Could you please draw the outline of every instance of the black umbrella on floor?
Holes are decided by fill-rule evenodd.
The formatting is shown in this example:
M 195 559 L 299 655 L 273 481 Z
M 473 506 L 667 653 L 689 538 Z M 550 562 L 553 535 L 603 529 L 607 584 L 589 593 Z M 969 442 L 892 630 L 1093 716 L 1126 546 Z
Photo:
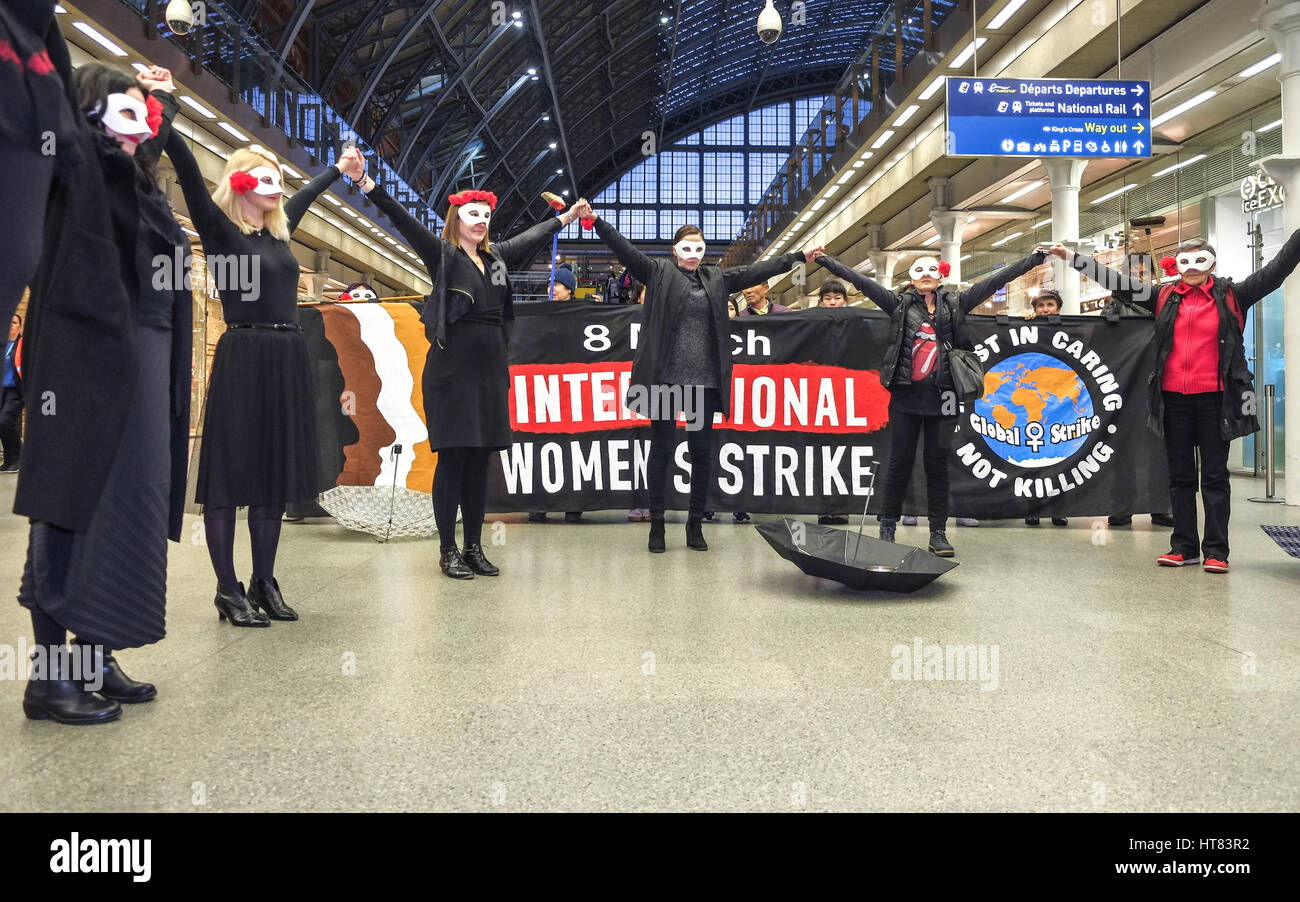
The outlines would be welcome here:
M 940 558 L 925 550 L 785 517 L 780 522 L 756 524 L 756 529 L 781 556 L 795 564 L 807 575 L 838 581 L 854 589 L 912 592 L 957 566 L 957 562 Z
M 1294 526 L 1284 526 L 1262 525 L 1261 529 L 1280 547 L 1289 555 L 1296 558 L 1300 558 L 1300 527 Z

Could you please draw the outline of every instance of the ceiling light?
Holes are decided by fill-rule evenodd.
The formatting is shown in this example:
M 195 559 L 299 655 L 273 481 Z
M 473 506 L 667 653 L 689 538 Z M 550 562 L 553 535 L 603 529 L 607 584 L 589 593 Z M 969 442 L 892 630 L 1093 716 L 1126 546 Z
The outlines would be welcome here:
M 1137 187 L 1137 184 L 1130 184 L 1090 201 L 1091 205 L 1101 203 L 1118 196 Z
M 935 235 L 923 242 L 923 246 L 929 246 L 935 243 L 940 240 L 940 236 L 937 232 Z
M 512 19 L 519 20 L 523 14 L 521 12 L 516 10 L 511 12 Z
M 1256 131 L 1259 133 L 1270 131 L 1278 127 L 1284 122 L 1281 118 L 1269 124 L 1261 127 Z
M 1158 178 L 1199 161 L 1205 159 L 1206 154 L 1200 154 L 1186 160 L 1161 170 L 1153 174 L 1152 178 Z
M 877 138 L 875 142 L 871 145 L 872 149 L 879 149 L 893 137 L 895 133 L 893 130 L 886 130 Z
M 74 27 L 103 47 L 115 56 L 121 57 L 127 55 L 126 51 L 87 23 L 82 21 L 74 22 Z
M 959 257 L 959 262 L 963 262 L 967 260 L 971 259 L 972 254 L 967 254 Z
M 1011 16 L 1013 15 L 1025 4 L 1026 0 L 1011 0 L 1007 4 L 989 24 L 987 27 L 991 30 L 996 30 L 1002 27 Z
M 549 147 L 553 150 L 557 149 L 557 143 L 555 142 L 550 142 Z
M 1176 116 L 1193 108 L 1216 96 L 1217 90 L 1208 90 L 1176 106 L 1152 120 L 1150 125 L 1153 129 L 1168 121 Z
M 327 194 L 328 195 L 324 195 L 324 199 L 335 206 L 342 206 L 341 202 L 332 196 Z
M 1281 58 L 1281 53 L 1275 53 L 1256 63 L 1244 70 L 1238 73 L 1237 77 L 1241 79 L 1247 79 L 1268 69 L 1280 62 Z
M 842 174 L 836 182 L 837 185 L 844 185 L 854 176 L 854 172 L 850 170 Z
M 914 115 L 919 111 L 920 107 L 916 104 L 911 104 L 900 113 L 893 124 L 896 126 L 902 126 Z
M 541 121 L 545 122 L 549 122 L 550 118 L 549 114 L 543 114 L 541 118 Z
M 250 139 L 226 122 L 223 121 L 218 123 L 218 126 L 224 130 L 238 141 L 245 142 Z
M 931 83 L 920 95 L 920 100 L 928 100 L 945 85 L 946 77 L 941 75 L 934 79 Z
M 280 166 L 283 172 L 288 176 L 299 179 L 303 179 L 303 176 L 287 164 L 281 163 Z
M 1001 203 L 1010 203 L 1042 186 L 1043 182 L 1039 180 L 1019 189 L 1002 199 Z
M 949 65 L 949 68 L 961 68 L 968 61 L 978 48 L 983 46 L 988 39 L 980 38 L 975 41 L 970 42 L 966 46 Z
M 527 74 L 530 76 L 537 76 L 537 71 L 535 68 L 531 67 L 527 69 Z
M 1033 226 L 1034 230 L 1040 228 L 1051 223 L 1051 218 L 1049 217 L 1040 221 Z
M 134 62 L 130 64 L 134 68 L 139 72 L 148 72 L 150 67 L 142 62 Z
M 1016 232 L 992 243 L 992 247 L 997 247 L 1001 246 L 1023 235 L 1023 232 Z
M 824 206 L 826 202 L 826 198 L 819 198 L 812 206 L 811 211 L 816 212 L 820 210 Z
M 209 120 L 217 118 L 216 114 L 210 111 L 196 100 L 188 95 L 182 95 L 179 100 Z

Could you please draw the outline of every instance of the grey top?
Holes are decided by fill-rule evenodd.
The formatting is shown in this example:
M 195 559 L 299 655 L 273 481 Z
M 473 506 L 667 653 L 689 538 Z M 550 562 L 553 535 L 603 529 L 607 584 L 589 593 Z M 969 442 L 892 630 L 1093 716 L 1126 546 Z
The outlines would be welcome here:
M 663 376 L 666 383 L 717 389 L 718 355 L 718 343 L 707 297 L 699 272 L 681 271 L 690 279 L 691 285 L 682 314 L 672 325 L 672 335 Z

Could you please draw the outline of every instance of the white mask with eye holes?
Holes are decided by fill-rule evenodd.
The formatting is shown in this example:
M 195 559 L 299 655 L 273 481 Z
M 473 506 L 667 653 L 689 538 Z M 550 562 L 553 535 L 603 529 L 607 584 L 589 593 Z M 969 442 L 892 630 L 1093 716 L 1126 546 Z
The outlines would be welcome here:
M 361 301 L 368 302 L 377 300 L 377 295 L 369 289 L 364 287 L 360 287 L 354 289 L 348 293 L 351 299 L 355 301 Z
M 492 212 L 490 206 L 485 203 L 467 203 L 459 206 L 457 212 L 459 219 L 468 226 L 483 225 L 489 225 Z
M 1184 274 L 1190 270 L 1195 270 L 1199 272 L 1207 272 L 1214 266 L 1216 259 L 1215 254 L 1207 249 L 1203 248 L 1179 253 L 1176 258 L 1177 269 L 1180 274 Z
M 698 262 L 702 260 L 706 250 L 706 244 L 702 239 L 690 238 L 685 238 L 673 245 L 674 253 L 683 261 L 694 260 Z
M 106 96 L 104 103 L 105 107 L 100 120 L 105 128 L 116 134 L 141 140 L 151 135 L 152 130 L 147 121 L 148 111 L 146 104 L 124 93 L 114 93 Z
M 250 169 L 247 173 L 258 180 L 257 186 L 252 189 L 253 193 L 265 196 L 271 196 L 283 193 L 281 172 L 278 168 L 264 165 Z
M 915 261 L 909 269 L 909 274 L 914 282 L 923 278 L 930 277 L 940 282 L 942 278 L 938 260 L 933 257 L 922 257 Z

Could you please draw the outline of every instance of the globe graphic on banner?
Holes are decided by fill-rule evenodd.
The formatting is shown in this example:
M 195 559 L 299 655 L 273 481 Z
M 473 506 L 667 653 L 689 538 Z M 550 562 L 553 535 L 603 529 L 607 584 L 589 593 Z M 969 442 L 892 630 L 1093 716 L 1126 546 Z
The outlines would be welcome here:
M 1051 440 L 1053 425 L 1065 427 L 1094 415 L 1092 399 L 1083 382 L 1074 370 L 1054 357 L 1033 351 L 1012 356 L 990 367 L 985 373 L 985 395 L 975 402 L 975 411 L 988 422 L 998 424 L 1019 440 L 1019 444 L 1006 442 L 986 434 L 984 440 L 990 449 L 1008 461 L 1023 467 L 1045 467 L 1066 459 L 1078 451 L 1086 441 L 1087 434 L 1053 444 Z M 1035 450 L 1030 440 L 1037 435 L 1044 443 Z M 1041 424 L 1040 432 L 1030 424 Z

